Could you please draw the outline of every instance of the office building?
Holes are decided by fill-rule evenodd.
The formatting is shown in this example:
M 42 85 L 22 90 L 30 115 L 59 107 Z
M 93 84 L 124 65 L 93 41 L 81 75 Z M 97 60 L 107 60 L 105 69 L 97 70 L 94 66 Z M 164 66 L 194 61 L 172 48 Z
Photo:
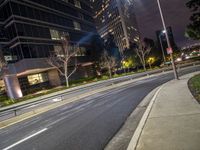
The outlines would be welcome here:
M 129 47 L 129 43 L 131 42 L 135 42 L 139 39 L 138 35 L 136 18 L 134 12 L 133 2 L 130 0 L 127 1 L 123 0 L 91 0 L 92 2 L 92 6 L 95 12 L 94 17 L 98 32 L 101 36 L 102 38 L 106 39 L 110 32 L 114 35 L 115 41 L 121 53 L 122 53 L 124 49 Z
M 163 49 L 164 52 L 166 56 L 167 52 L 167 49 L 168 47 L 166 38 L 165 33 L 165 31 L 163 30 L 160 30 L 156 31 L 157 40 L 159 44 L 160 49 Z M 174 51 L 178 50 L 177 49 L 177 46 L 175 42 L 173 34 L 172 27 L 167 27 L 167 30 L 171 46 L 173 50 Z
M 46 61 L 46 59 L 53 50 L 62 47 L 61 40 L 61 36 L 63 32 L 68 33 L 70 37 L 70 43 L 76 45 L 77 43 L 82 51 L 87 51 L 89 44 L 88 39 L 94 34 L 96 34 L 96 29 L 94 23 L 90 4 L 83 0 L 0 0 L 0 46 L 3 55 L 8 64 L 7 70 L 6 71 L 5 82 L 7 86 L 7 90 L 11 90 L 15 97 L 20 97 L 32 89 L 42 87 L 57 86 L 61 84 L 59 75 L 56 69 L 51 67 Z M 80 72 L 76 74 L 81 75 L 81 73 L 85 75 L 88 72 Z M 83 69 L 81 70 L 85 71 L 88 69 Z M 15 89 L 8 89 L 13 88 Z

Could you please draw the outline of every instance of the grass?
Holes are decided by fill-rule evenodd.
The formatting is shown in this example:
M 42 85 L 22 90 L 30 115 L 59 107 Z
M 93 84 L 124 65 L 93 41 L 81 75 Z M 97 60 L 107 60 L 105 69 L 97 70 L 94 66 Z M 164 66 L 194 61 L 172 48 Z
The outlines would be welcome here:
M 195 76 L 189 80 L 188 85 L 192 93 L 199 103 L 200 103 L 200 74 Z

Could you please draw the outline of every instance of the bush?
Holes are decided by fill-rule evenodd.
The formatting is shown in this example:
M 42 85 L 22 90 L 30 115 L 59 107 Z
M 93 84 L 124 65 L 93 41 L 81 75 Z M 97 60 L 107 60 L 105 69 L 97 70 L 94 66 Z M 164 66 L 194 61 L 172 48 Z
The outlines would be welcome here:
M 104 74 L 101 78 L 102 80 L 106 80 L 110 78 L 109 77 L 105 75 Z

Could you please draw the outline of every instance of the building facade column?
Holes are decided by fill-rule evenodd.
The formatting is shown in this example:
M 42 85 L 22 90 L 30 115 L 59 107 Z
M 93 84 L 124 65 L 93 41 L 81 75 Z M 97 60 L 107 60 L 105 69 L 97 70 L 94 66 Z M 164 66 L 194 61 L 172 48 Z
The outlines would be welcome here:
M 18 79 L 16 75 L 5 75 L 4 78 L 5 88 L 6 86 L 7 96 L 8 94 L 9 98 L 14 99 L 18 99 L 22 97 L 23 97 L 23 93 L 22 93 L 20 85 Z
M 56 87 L 56 86 L 60 86 L 61 84 L 61 83 L 58 71 L 55 69 L 53 70 L 49 70 L 48 73 L 48 77 L 50 85 Z

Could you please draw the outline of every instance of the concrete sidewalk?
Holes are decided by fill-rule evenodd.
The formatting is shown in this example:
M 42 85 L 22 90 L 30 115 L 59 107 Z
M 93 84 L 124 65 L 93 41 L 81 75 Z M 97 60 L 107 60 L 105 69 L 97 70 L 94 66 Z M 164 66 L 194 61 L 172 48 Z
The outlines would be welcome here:
M 194 98 L 190 92 L 187 85 L 188 80 L 197 73 L 193 73 L 182 77 L 179 81 L 171 81 L 164 85 L 156 96 L 151 108 L 150 108 L 146 119 L 143 125 L 139 124 L 138 128 L 141 128 L 141 132 L 139 134 L 135 132 L 130 144 L 129 145 L 128 150 L 200 150 L 200 105 Z

